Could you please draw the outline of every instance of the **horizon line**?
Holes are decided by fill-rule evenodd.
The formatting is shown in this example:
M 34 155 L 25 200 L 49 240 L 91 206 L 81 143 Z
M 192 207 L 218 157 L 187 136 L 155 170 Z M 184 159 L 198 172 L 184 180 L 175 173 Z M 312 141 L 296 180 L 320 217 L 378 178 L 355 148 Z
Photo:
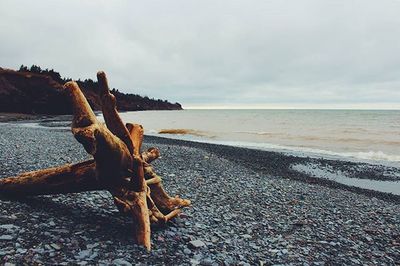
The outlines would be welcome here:
M 186 106 L 182 105 L 183 110 L 400 110 L 400 105 L 382 106 L 272 106 L 268 107 L 252 106 Z

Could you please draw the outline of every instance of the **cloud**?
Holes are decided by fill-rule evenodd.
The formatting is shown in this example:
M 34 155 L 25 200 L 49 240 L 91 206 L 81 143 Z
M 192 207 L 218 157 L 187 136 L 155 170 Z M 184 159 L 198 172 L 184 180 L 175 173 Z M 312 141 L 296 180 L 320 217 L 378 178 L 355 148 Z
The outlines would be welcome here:
M 2 66 L 16 68 L 21 64 L 36 64 L 57 70 L 64 75 L 74 78 L 94 78 L 97 70 L 102 69 L 108 73 L 113 86 L 127 92 L 137 93 L 182 102 L 185 106 L 218 105 L 251 105 L 348 104 L 387 104 L 400 103 L 400 56 L 398 52 L 400 45 L 400 17 L 398 13 L 400 2 L 386 0 L 378 1 L 326 1 L 316 0 L 288 1 L 284 0 L 266 1 L 110 1 L 4 1 L 0 1 L 0 55 Z

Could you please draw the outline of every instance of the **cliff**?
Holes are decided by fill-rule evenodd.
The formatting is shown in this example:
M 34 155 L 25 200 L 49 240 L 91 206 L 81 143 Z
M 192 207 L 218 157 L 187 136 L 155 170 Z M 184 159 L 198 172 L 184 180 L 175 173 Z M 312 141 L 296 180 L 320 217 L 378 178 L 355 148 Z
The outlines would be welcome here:
M 7 112 L 33 114 L 70 114 L 71 110 L 69 98 L 65 95 L 62 84 L 71 79 L 61 78 L 60 74 L 52 70 L 42 70 L 36 66 L 32 66 L 30 70 L 22 65 L 19 71 L 0 68 L 0 112 Z M 183 109 L 179 103 L 171 103 L 165 100 L 158 100 L 133 94 L 126 94 L 113 89 L 112 93 L 117 97 L 118 111 L 156 110 L 178 110 Z M 101 110 L 101 103 L 97 93 L 98 87 L 97 82 L 89 79 L 82 81 L 77 81 L 93 110 Z

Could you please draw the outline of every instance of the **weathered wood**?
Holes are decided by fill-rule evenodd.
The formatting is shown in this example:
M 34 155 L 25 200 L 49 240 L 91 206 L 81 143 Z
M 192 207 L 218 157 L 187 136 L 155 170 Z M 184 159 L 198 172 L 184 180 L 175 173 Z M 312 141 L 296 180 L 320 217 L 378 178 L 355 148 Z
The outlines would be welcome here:
M 104 189 L 103 185 L 96 178 L 95 164 L 94 159 L 80 163 L 71 165 L 67 165 L 35 171 L 27 172 L 15 177 L 12 177 L 0 179 L 0 191 L 1 195 L 14 196 L 30 196 L 52 194 L 63 194 L 99 190 Z
M 164 189 L 162 185 L 162 178 L 155 173 L 151 165 L 147 164 L 144 168 L 145 170 L 145 175 L 148 181 L 151 181 L 148 183 L 151 193 L 151 197 L 158 208 L 162 213 L 167 214 L 172 211 L 176 209 L 188 206 L 191 204 L 190 200 L 183 199 L 178 196 L 173 197 L 169 196 L 167 192 Z
M 129 129 L 129 135 L 132 140 L 133 154 L 132 169 L 130 169 L 131 177 L 129 185 L 129 189 L 122 187 L 112 192 L 116 203 L 119 204 L 123 201 L 123 210 L 132 214 L 135 235 L 138 244 L 145 246 L 149 250 L 151 246 L 150 237 L 150 228 L 149 209 L 147 203 L 147 188 L 144 177 L 143 162 L 140 152 L 140 148 L 142 144 L 144 131 L 141 125 L 131 125 Z M 119 209 L 121 209 L 120 205 Z
M 141 125 L 128 123 L 124 125 L 116 109 L 116 99 L 110 92 L 105 72 L 98 72 L 99 93 L 102 100 L 102 111 L 106 125 L 98 121 L 76 82 L 67 82 L 63 87 L 68 91 L 72 101 L 73 112 L 72 131 L 75 138 L 94 159 L 76 164 L 57 167 L 25 173 L 15 177 L 0 179 L 0 195 L 25 196 L 52 194 L 62 194 L 98 190 L 108 190 L 112 195 L 115 204 L 120 211 L 132 217 L 136 242 L 150 250 L 151 245 L 150 236 L 150 223 L 158 224 L 166 222 L 176 216 L 181 212 L 180 208 L 190 205 L 190 201 L 170 196 L 166 193 L 161 183 L 161 178 L 155 172 L 150 163 L 159 157 L 159 150 L 154 147 L 143 153 L 140 152 L 143 140 L 144 131 Z
M 115 184 L 117 185 L 121 183 L 131 167 L 133 159 L 125 143 L 121 141 L 118 137 L 111 133 L 109 129 L 99 122 L 96 118 L 86 99 L 78 86 L 76 82 L 67 82 L 65 87 L 71 95 L 74 114 L 72 125 L 72 132 L 74 136 L 84 147 L 87 152 L 93 156 L 96 162 L 96 169 L 98 178 L 103 182 L 111 185 Z
M 161 155 L 157 148 L 151 148 L 145 153 L 143 153 L 146 162 L 144 165 L 145 176 L 146 180 L 151 192 L 151 196 L 156 206 L 160 209 L 162 213 L 167 214 L 172 211 L 176 209 L 188 206 L 191 204 L 190 200 L 181 199 L 177 196 L 173 197 L 169 196 L 167 192 L 164 189 L 162 185 L 162 178 L 156 174 L 153 168 L 150 163 Z
M 122 140 L 126 145 L 131 154 L 133 154 L 133 145 L 132 140 L 127 129 L 121 119 L 116 108 L 116 100 L 114 95 L 110 93 L 108 82 L 106 75 L 102 70 L 97 73 L 97 77 L 100 91 L 100 95 L 102 102 L 102 113 L 108 129 L 116 136 Z

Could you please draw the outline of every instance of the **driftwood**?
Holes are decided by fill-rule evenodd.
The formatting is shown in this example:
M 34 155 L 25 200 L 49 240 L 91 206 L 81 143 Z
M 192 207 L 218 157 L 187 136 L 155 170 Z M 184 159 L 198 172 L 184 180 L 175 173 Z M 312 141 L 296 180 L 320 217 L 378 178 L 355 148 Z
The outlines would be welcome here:
M 93 159 L 79 163 L 24 173 L 18 176 L 0 179 L 0 195 L 23 197 L 26 196 L 73 193 L 87 191 L 106 190 L 110 192 L 119 211 L 132 217 L 135 235 L 137 243 L 144 246 L 150 251 L 151 246 L 150 237 L 150 224 L 163 224 L 179 214 L 181 208 L 190 205 L 190 201 L 175 197 L 170 197 L 165 191 L 161 183 L 161 179 L 155 172 L 150 164 L 154 160 L 160 156 L 158 148 L 152 148 L 142 153 L 140 151 L 143 139 L 143 129 L 141 125 L 135 124 L 129 124 L 124 125 L 116 109 L 116 101 L 114 96 L 110 93 L 106 76 L 104 72 L 98 72 L 99 93 L 102 101 L 102 108 L 105 124 L 99 122 L 77 84 L 73 82 L 69 82 L 64 85 L 72 100 L 73 110 L 72 132 L 77 141 L 81 143 L 86 151 L 93 156 Z

